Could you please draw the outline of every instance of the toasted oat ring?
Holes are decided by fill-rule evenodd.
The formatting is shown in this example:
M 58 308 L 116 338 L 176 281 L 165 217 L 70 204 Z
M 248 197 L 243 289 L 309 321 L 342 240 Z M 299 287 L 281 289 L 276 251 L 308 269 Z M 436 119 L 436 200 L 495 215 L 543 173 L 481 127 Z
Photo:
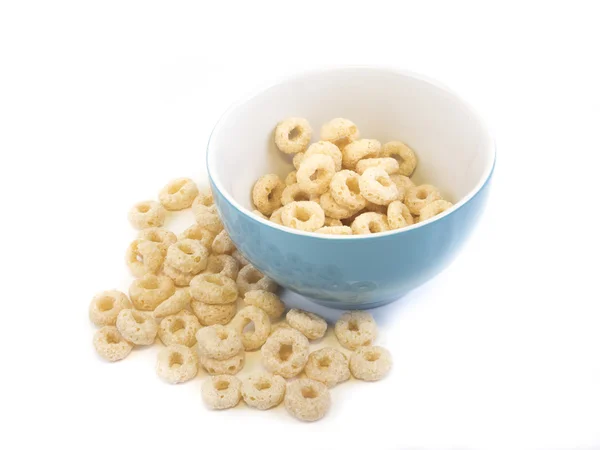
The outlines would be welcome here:
M 396 184 L 399 190 L 400 191 L 404 191 L 404 192 L 408 191 L 409 188 L 415 186 L 415 183 L 407 176 L 396 173 L 391 175 L 390 174 L 390 179 Z
M 340 383 L 349 379 L 350 375 L 350 371 L 348 365 L 348 358 L 340 351 L 331 347 L 325 347 L 310 353 L 307 363 L 305 367 L 305 372 L 308 378 L 324 383 L 329 389 Z
M 297 183 L 297 175 L 296 177 L 297 171 L 295 170 L 290 172 L 289 172 L 285 179 L 284 180 L 285 185 L 288 186 L 292 185 Z
M 314 231 L 324 226 L 325 214 L 319 203 L 311 201 L 301 201 L 299 202 L 292 202 L 283 207 L 281 217 L 283 225 L 296 229 L 306 231 Z
M 366 199 L 361 195 L 359 183 L 360 177 L 357 173 L 350 170 L 342 170 L 334 175 L 330 184 L 331 194 L 336 203 L 352 210 L 359 210 L 364 208 L 367 203 Z
M 302 333 L 309 339 L 313 340 L 323 337 L 327 329 L 327 322 L 319 316 L 310 312 L 297 309 L 290 309 L 286 315 L 286 319 L 289 325 Z
M 126 262 L 133 276 L 140 277 L 149 273 L 156 273 L 162 265 L 164 260 L 164 255 L 159 245 L 155 243 L 146 240 L 136 239 L 128 246 L 126 253 Z
M 360 193 L 366 200 L 379 205 L 387 205 L 393 201 L 398 199 L 399 193 L 398 189 L 395 183 L 392 182 L 386 171 L 378 167 L 373 167 L 364 171 L 359 180 Z
M 319 229 L 315 231 L 315 233 L 332 235 L 352 235 L 353 233 L 351 228 L 350 227 L 341 225 L 342 226 L 327 226 L 320 228 Z
M 191 281 L 196 275 L 192 273 L 185 273 L 173 267 L 166 263 L 164 263 L 162 270 L 163 274 L 172 280 L 176 286 L 181 287 L 188 287 Z
M 386 215 L 373 212 L 368 212 L 361 214 L 355 218 L 351 225 L 351 227 L 353 234 L 368 234 L 389 231 L 389 227 Z
M 419 222 L 422 222 L 428 220 L 441 213 L 452 207 L 453 205 L 452 203 L 444 200 L 437 200 L 431 203 L 430 203 L 421 209 L 420 212 Z
M 162 205 L 155 201 L 143 201 L 135 204 L 129 212 L 128 218 L 133 227 L 139 230 L 152 227 L 159 227 L 163 225 L 166 216 L 166 212 Z
M 173 244 L 169 247 L 165 261 L 172 267 L 184 273 L 196 274 L 205 269 L 208 261 L 209 252 L 207 248 L 198 241 L 191 239 L 184 239 Z
M 237 405 L 241 396 L 241 384 L 240 380 L 233 376 L 229 375 L 218 375 L 206 380 L 202 386 L 202 396 L 205 403 L 211 409 L 219 410 L 231 408 Z
M 332 178 L 335 173 L 335 163 L 332 157 L 322 154 L 315 154 L 311 156 L 305 155 L 300 167 L 297 171 L 297 178 L 300 188 L 305 192 L 309 194 L 322 194 L 327 191 Z
M 242 351 L 232 357 L 225 360 L 217 360 L 209 357 L 203 354 L 199 354 L 200 362 L 208 374 L 213 375 L 224 374 L 233 375 L 239 372 L 244 367 L 245 359 L 245 353 Z
M 179 240 L 190 239 L 197 240 L 208 249 L 210 249 L 215 238 L 215 234 L 209 230 L 203 227 L 198 224 L 194 224 L 182 232 L 179 236 Z
M 292 160 L 292 163 L 297 172 L 298 169 L 299 169 L 302 162 L 304 160 L 305 154 L 304 152 L 300 152 L 295 154 Z M 297 173 L 296 174 L 296 183 L 297 181 Z
M 168 247 L 172 244 L 177 241 L 176 235 L 172 232 L 162 228 L 153 227 L 155 228 L 148 228 L 141 230 L 138 234 L 138 240 L 148 241 L 154 243 L 159 246 L 160 249 L 163 254 L 166 254 Z
M 206 229 L 215 235 L 219 233 L 223 229 L 223 225 L 217 213 L 215 208 L 212 206 L 207 206 L 200 204 L 196 204 L 193 208 L 193 212 L 197 223 L 200 227 Z
M 215 238 L 212 245 L 212 252 L 215 254 L 231 254 L 236 248 L 228 233 L 223 229 Z
M 340 344 L 344 347 L 353 350 L 361 346 L 370 346 L 377 337 L 377 326 L 371 314 L 364 311 L 350 311 L 341 315 L 334 328 L 336 336 Z
M 304 151 L 310 142 L 312 134 L 312 130 L 307 120 L 303 118 L 291 117 L 279 122 L 275 130 L 275 144 L 283 153 L 291 154 Z
M 198 352 L 210 358 L 218 360 L 223 360 L 231 358 L 244 350 L 240 333 L 234 328 L 221 325 L 211 325 L 198 330 L 196 334 L 196 339 L 198 343 Z
M 116 326 L 120 334 L 128 341 L 136 345 L 151 345 L 155 340 L 157 333 L 158 327 L 151 313 L 139 311 L 132 309 L 123 309 L 117 317 Z
M 245 257 L 240 251 L 236 249 L 232 254 L 232 255 L 239 264 L 240 269 L 241 268 L 249 264 L 249 262 Z
M 392 364 L 392 360 L 389 351 L 382 347 L 378 346 L 364 346 L 356 349 L 350 359 L 350 371 L 355 378 L 367 381 L 376 381 L 381 379 L 390 371 Z
M 379 167 L 386 171 L 390 175 L 397 173 L 399 170 L 399 164 L 397 160 L 393 158 L 389 157 L 380 157 L 378 158 L 374 158 L 362 159 L 357 162 L 356 167 L 356 172 L 360 174 L 364 173 L 365 170 L 372 167 Z
M 352 121 L 344 118 L 334 118 L 322 126 L 320 135 L 322 140 L 331 142 L 341 149 L 351 142 L 359 139 L 360 135 L 358 128 Z
M 158 335 L 163 344 L 167 346 L 175 344 L 184 345 L 190 347 L 196 343 L 196 333 L 200 328 L 201 326 L 197 317 L 189 311 L 184 309 L 177 313 L 164 318 L 160 323 L 158 331 Z
M 283 225 L 281 218 L 282 208 L 279 208 L 273 212 L 270 217 L 269 220 L 274 223 L 281 225 Z
M 392 141 L 387 143 L 382 147 L 381 154 L 385 157 L 393 157 L 400 160 L 399 168 L 397 173 L 402 175 L 409 176 L 414 172 L 417 164 L 417 159 L 413 150 L 405 144 L 399 141 Z
M 162 318 L 176 314 L 185 309 L 190 303 L 192 298 L 188 288 L 182 289 L 176 291 L 173 295 L 163 302 L 154 310 L 153 314 L 155 318 Z
M 275 282 L 263 274 L 251 264 L 248 264 L 240 270 L 236 280 L 237 286 L 241 295 L 245 295 L 247 291 L 256 290 L 263 290 L 271 292 L 276 292 L 278 287 Z
M 257 307 L 265 311 L 271 320 L 276 320 L 282 315 L 285 310 L 285 306 L 278 296 L 274 293 L 263 290 L 253 290 L 245 293 L 243 301 L 246 305 Z
M 311 156 L 316 154 L 320 154 L 328 156 L 332 158 L 334 162 L 335 169 L 336 173 L 342 169 L 342 153 L 338 147 L 334 144 L 330 142 L 326 141 L 320 141 L 310 145 L 304 154 L 304 157 L 307 158 Z
M 235 282 L 231 279 L 223 275 L 215 274 L 200 274 L 193 278 L 190 283 L 190 287 L 192 295 L 195 299 L 205 303 L 214 304 L 226 304 L 235 302 L 238 295 L 238 290 Z
M 298 375 L 304 368 L 308 359 L 309 349 L 309 340 L 300 332 L 292 328 L 280 328 L 267 339 L 261 350 L 262 361 L 266 368 L 273 373 L 288 378 Z
M 287 387 L 284 402 L 285 408 L 291 415 L 300 420 L 307 421 L 315 421 L 320 419 L 326 414 L 330 407 L 331 403 L 331 397 L 327 388 L 324 384 L 314 380 L 306 378 L 307 379 L 298 379 L 289 383 Z
M 118 315 L 121 310 L 133 307 L 127 295 L 117 290 L 108 290 L 96 294 L 92 300 L 89 309 L 89 316 L 91 321 L 98 326 L 115 325 Z
M 425 185 L 416 186 L 408 189 L 405 199 L 405 203 L 413 215 L 420 215 L 421 210 L 426 206 L 442 198 L 438 189 L 432 185 L 425 184 Z
M 270 321 L 266 312 L 255 306 L 246 306 L 238 311 L 229 325 L 241 335 L 241 339 L 245 350 L 250 351 L 260 348 L 265 342 L 269 336 L 270 332 Z M 244 331 L 244 328 L 252 322 L 254 326 L 254 331 Z
M 321 195 L 319 202 L 327 217 L 334 219 L 346 219 L 352 216 L 356 213 L 356 210 L 341 205 L 335 201 L 333 197 L 331 191 Z
M 194 313 L 198 318 L 202 325 L 207 326 L 217 324 L 223 325 L 229 323 L 234 316 L 237 310 L 237 305 L 234 303 L 217 305 L 213 305 L 193 300 L 191 303 L 191 307 Z
M 310 194 L 301 188 L 298 183 L 286 186 L 282 194 L 281 201 L 284 206 L 292 202 L 299 201 L 314 201 L 318 203 L 319 195 L 315 194 Z
M 198 357 L 195 351 L 184 345 L 173 344 L 161 349 L 158 354 L 157 360 L 156 371 L 158 376 L 165 381 L 173 384 L 185 382 L 192 379 L 196 376 L 198 369 Z
M 199 193 L 198 188 L 194 181 L 188 178 L 178 178 L 169 182 L 159 193 L 159 200 L 165 209 L 173 211 L 189 208 Z
M 94 335 L 93 342 L 95 348 L 98 354 L 103 358 L 109 361 L 114 362 L 123 359 L 131 352 L 133 345 L 126 341 L 119 333 L 116 327 L 107 325 L 97 330 Z
M 267 174 L 258 179 L 258 181 L 254 184 L 252 192 L 252 201 L 256 208 L 262 213 L 269 216 L 274 211 L 281 206 L 281 198 L 285 185 L 276 174 Z
M 400 201 L 394 201 L 388 205 L 387 214 L 388 223 L 390 229 L 397 229 L 405 227 L 414 224 L 413 218 L 408 208 L 405 204 Z
M 208 189 L 204 190 L 198 192 L 197 196 L 193 202 L 192 207 L 199 204 L 208 207 L 214 205 L 214 199 L 212 191 L 209 187 Z
M 261 410 L 266 410 L 275 406 L 282 402 L 286 391 L 286 383 L 284 378 L 278 375 L 274 375 L 266 373 L 254 374 L 249 376 L 242 382 L 241 393 L 243 399 L 248 406 Z
M 207 267 L 203 273 L 207 273 L 223 275 L 234 280 L 235 280 L 239 272 L 239 265 L 236 259 L 232 256 L 225 254 L 219 255 L 213 255 L 209 256 L 208 261 Z
M 342 166 L 346 169 L 354 170 L 358 161 L 368 158 L 374 158 L 378 157 L 381 149 L 381 146 L 380 142 L 374 139 L 360 139 L 349 144 L 343 149 L 342 154 L 343 155 Z
M 151 274 L 147 274 L 142 277 L 133 281 L 129 289 L 129 296 L 136 309 L 146 311 L 152 311 L 161 303 L 172 295 L 175 291 L 175 287 L 173 282 L 169 277 Z

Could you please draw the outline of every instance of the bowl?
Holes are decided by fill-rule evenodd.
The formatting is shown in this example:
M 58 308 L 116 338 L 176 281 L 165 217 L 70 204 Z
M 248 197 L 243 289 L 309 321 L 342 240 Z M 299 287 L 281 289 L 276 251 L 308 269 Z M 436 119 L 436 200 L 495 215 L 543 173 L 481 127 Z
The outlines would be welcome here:
M 227 231 L 242 254 L 257 268 L 282 286 L 325 306 L 343 309 L 373 308 L 394 301 L 432 278 L 451 263 L 476 225 L 486 202 L 495 160 L 494 143 L 483 122 L 470 106 L 443 85 L 422 76 L 393 69 L 365 67 L 346 67 L 304 73 L 280 81 L 235 104 L 220 118 L 210 137 L 207 150 L 207 167 L 216 205 Z M 402 140 L 414 149 L 419 161 L 412 178 L 416 184 L 427 183 L 435 185 L 455 206 L 431 220 L 398 230 L 368 235 L 342 236 L 316 234 L 289 229 L 252 214 L 251 190 L 256 180 L 266 173 L 276 173 L 283 177 L 292 169 L 291 156 L 279 151 L 274 145 L 273 132 L 278 121 L 291 116 L 307 118 L 313 128 L 313 142 L 318 140 L 321 125 L 335 117 L 347 117 L 358 126 L 362 137 L 381 141 Z

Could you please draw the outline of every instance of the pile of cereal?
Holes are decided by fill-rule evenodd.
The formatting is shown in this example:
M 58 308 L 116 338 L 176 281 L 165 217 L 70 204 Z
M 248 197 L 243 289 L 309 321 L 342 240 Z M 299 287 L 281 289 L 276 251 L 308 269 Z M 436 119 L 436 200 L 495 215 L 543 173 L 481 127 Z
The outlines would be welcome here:
M 280 122 L 275 129 L 275 144 L 282 152 L 293 155 L 293 164 L 296 170 L 289 173 L 283 182 L 277 174 L 265 174 L 255 184 L 252 191 L 252 199 L 256 214 L 275 223 L 300 230 L 326 234 L 344 235 L 377 233 L 401 228 L 430 219 L 453 206 L 450 202 L 444 200 L 436 187 L 426 184 L 416 186 L 410 178 L 417 166 L 417 159 L 413 150 L 401 141 L 392 141 L 383 145 L 375 139 L 361 139 L 357 126 L 349 119 L 337 118 L 325 123 L 321 129 L 321 140 L 310 145 L 312 130 L 307 120 L 302 118 L 289 118 Z
M 158 340 L 163 344 L 157 355 L 156 374 L 165 381 L 174 384 L 193 380 L 202 369 L 209 375 L 202 385 L 202 399 L 211 410 L 235 407 L 241 399 L 250 407 L 265 411 L 282 403 L 290 414 L 300 420 L 313 421 L 322 418 L 330 408 L 331 400 L 329 389 L 353 376 L 359 380 L 374 381 L 383 378 L 391 368 L 391 356 L 387 350 L 373 344 L 377 336 L 377 326 L 368 312 L 355 311 L 343 313 L 335 325 L 334 333 L 344 350 L 326 347 L 311 351 L 310 341 L 320 340 L 327 333 L 328 323 L 312 312 L 286 308 L 277 294 L 278 286 L 250 264 L 236 248 L 223 227 L 210 192 L 200 192 L 192 179 L 180 178 L 169 183 L 159 194 L 159 201 L 146 201 L 134 205 L 129 214 L 130 223 L 140 232 L 126 250 L 126 262 L 135 280 L 130 284 L 129 295 L 117 290 L 104 291 L 93 297 L 89 310 L 90 320 L 99 327 L 92 341 L 99 355 L 110 362 L 124 359 L 134 347 L 151 345 Z M 162 227 L 168 211 L 179 211 L 191 207 L 197 222 L 178 236 Z M 240 379 L 236 375 L 244 368 L 246 353 L 259 350 L 265 370 Z

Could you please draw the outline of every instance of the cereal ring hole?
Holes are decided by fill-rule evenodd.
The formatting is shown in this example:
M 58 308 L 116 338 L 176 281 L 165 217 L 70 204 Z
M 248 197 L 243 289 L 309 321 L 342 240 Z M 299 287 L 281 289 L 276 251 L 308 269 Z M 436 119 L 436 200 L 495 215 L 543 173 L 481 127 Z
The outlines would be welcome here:
M 292 345 L 288 344 L 281 344 L 279 350 L 279 359 L 282 361 L 288 361 L 293 352 L 293 348 Z
M 179 318 L 177 318 L 172 324 L 170 330 L 172 333 L 176 333 L 176 332 L 185 328 L 185 324 L 183 320 Z
M 418 190 L 416 194 L 416 197 L 421 200 L 423 200 L 427 198 L 428 194 L 425 190 Z
M 353 319 L 351 319 L 348 323 L 348 330 L 351 331 L 359 331 L 359 329 L 357 321 Z
M 302 133 L 301 127 L 297 126 L 290 130 L 290 131 L 288 134 L 288 139 L 293 141 L 299 138 Z
M 293 201 L 308 201 L 310 200 L 310 196 L 305 192 L 301 191 L 297 191 L 292 197 Z
M 224 282 L 217 276 L 212 276 L 209 274 L 210 275 L 206 276 L 205 280 L 210 283 L 213 284 L 220 286 L 224 286 Z
M 188 255 L 192 255 L 194 252 L 194 251 L 188 243 L 183 242 L 178 244 L 178 248 L 184 253 Z
M 226 390 L 228 389 L 230 385 L 229 381 L 224 380 L 220 380 L 215 383 L 214 384 L 215 389 L 221 391 Z M 222 394 L 221 397 L 222 398 L 223 398 Z
M 366 351 L 364 357 L 367 361 L 372 362 L 377 361 L 380 357 L 381 356 L 379 352 L 373 351 Z
M 260 381 L 254 384 L 254 386 L 257 390 L 261 391 L 263 390 L 270 389 L 272 385 L 271 384 L 269 381 L 264 380 L 260 380 Z
M 247 276 L 247 278 L 246 279 L 249 284 L 254 284 L 258 282 L 263 278 L 261 273 L 257 271 L 251 271 Z
M 104 312 L 111 310 L 114 306 L 114 299 L 110 297 L 104 297 L 97 301 L 97 307 L 99 311 Z
M 169 367 L 175 369 L 180 368 L 183 363 L 183 356 L 178 352 L 174 352 L 170 354 L 169 361 Z
M 296 218 L 301 221 L 306 222 L 311 218 L 311 214 L 308 210 L 303 207 L 298 207 L 296 211 Z
M 315 181 L 319 179 L 324 176 L 326 176 L 328 172 L 322 169 L 317 169 L 309 177 L 311 181 Z
M 307 386 L 302 388 L 301 393 L 304 398 L 309 399 L 313 399 L 318 397 L 318 393 L 316 391 L 312 386 Z
M 169 185 L 168 192 L 171 196 L 172 195 L 176 193 L 186 184 L 187 180 L 179 180 L 175 182 Z
M 385 187 L 387 187 L 392 186 L 390 185 L 394 183 L 387 177 L 379 176 L 374 179 L 378 182 L 378 183 Z
M 254 322 L 249 319 L 246 319 L 245 324 L 242 330 L 242 334 L 249 333 L 251 334 L 255 332 L 255 329 Z
M 324 368 L 328 368 L 331 364 L 331 359 L 329 356 L 325 355 L 320 359 L 318 361 L 319 366 Z
M 141 205 L 137 205 L 137 208 L 140 213 L 146 213 L 150 210 L 150 206 L 146 204 L 139 204 Z
M 378 233 L 384 231 L 385 231 L 379 222 L 371 221 L 369 224 L 369 231 L 372 233 Z
M 120 336 L 116 333 L 114 332 L 110 332 L 106 334 L 106 340 L 107 344 L 118 344 L 121 340 Z
M 351 192 L 356 195 L 360 195 L 359 181 L 358 177 L 350 177 L 346 179 L 346 185 L 350 191 Z

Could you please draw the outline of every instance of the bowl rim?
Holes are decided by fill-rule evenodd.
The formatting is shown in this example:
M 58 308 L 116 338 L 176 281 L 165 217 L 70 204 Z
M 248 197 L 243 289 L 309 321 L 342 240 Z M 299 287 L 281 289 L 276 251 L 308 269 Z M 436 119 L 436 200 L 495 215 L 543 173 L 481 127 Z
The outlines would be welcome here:
M 369 65 L 348 65 L 305 70 L 282 76 L 264 85 L 230 105 L 220 117 L 213 128 L 209 137 L 206 149 L 205 161 L 209 180 L 228 203 L 240 212 L 252 220 L 282 232 L 304 236 L 315 239 L 338 240 L 351 240 L 383 238 L 392 235 L 409 232 L 428 226 L 453 214 L 459 210 L 478 194 L 489 181 L 494 171 L 496 160 L 496 148 L 494 140 L 485 122 L 479 113 L 465 100 L 453 90 L 442 83 L 427 76 L 412 71 L 383 66 Z M 398 229 L 378 233 L 354 235 L 332 235 L 298 230 L 274 223 L 255 214 L 241 205 L 223 188 L 218 177 L 213 176 L 211 169 L 211 151 L 214 135 L 218 132 L 229 115 L 239 107 L 257 96 L 278 85 L 286 83 L 308 76 L 333 72 L 352 71 L 357 69 L 381 72 L 409 77 L 431 85 L 454 97 L 462 104 L 478 123 L 487 137 L 487 147 L 492 153 L 492 157 L 478 183 L 469 193 L 447 210 L 425 221 Z

